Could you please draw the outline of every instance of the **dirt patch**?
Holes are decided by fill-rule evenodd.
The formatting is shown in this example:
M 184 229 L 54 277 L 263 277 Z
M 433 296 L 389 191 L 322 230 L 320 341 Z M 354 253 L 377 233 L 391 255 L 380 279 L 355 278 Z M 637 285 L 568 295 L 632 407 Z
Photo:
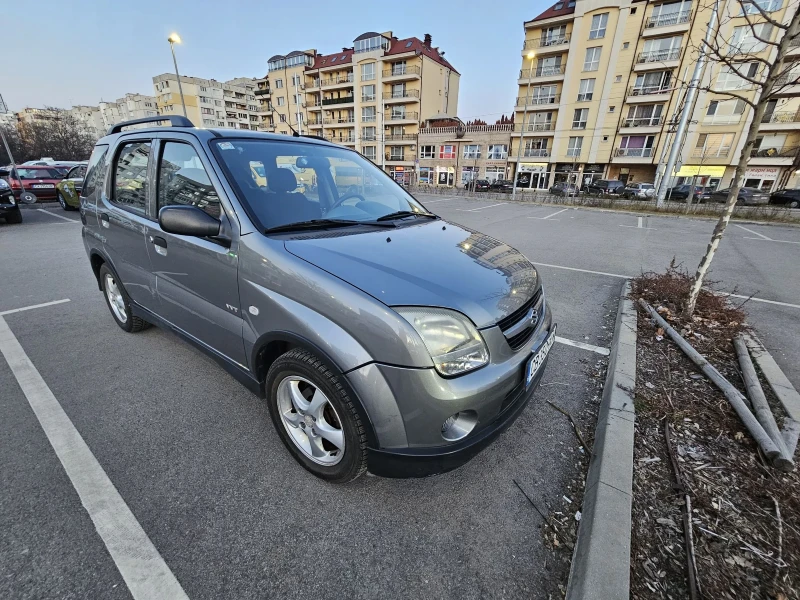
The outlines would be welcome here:
M 636 405 L 632 529 L 631 598 L 689 598 L 687 555 L 683 530 L 684 492 L 678 489 L 665 437 L 665 424 L 669 422 L 675 459 L 686 492 L 691 499 L 695 562 L 701 599 L 800 598 L 800 477 L 797 472 L 783 474 L 770 467 L 722 393 L 708 381 L 678 347 L 652 325 L 648 315 L 640 309 L 638 324 Z M 672 264 L 665 274 L 646 273 L 632 282 L 632 299 L 644 298 L 736 387 L 745 392 L 731 338 L 746 327 L 743 310 L 730 304 L 724 296 L 702 291 L 693 319 L 681 316 L 691 277 Z M 783 416 L 772 397 L 771 403 L 780 427 Z M 770 396 L 765 380 L 762 385 Z

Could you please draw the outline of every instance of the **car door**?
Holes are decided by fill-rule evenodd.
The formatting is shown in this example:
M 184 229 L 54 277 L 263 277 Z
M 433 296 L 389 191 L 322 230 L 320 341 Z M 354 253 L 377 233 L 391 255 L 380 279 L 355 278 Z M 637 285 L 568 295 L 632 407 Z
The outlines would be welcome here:
M 161 315 L 177 328 L 243 367 L 247 364 L 242 336 L 243 324 L 240 307 L 238 285 L 238 224 L 230 208 L 226 209 L 220 199 L 220 187 L 211 180 L 216 177 L 206 155 L 193 136 L 161 134 L 159 142 L 154 216 L 166 205 L 194 205 L 220 220 L 229 240 L 177 235 L 165 232 L 156 223 L 148 239 L 155 275 Z
M 153 224 L 147 215 L 152 178 L 149 171 L 155 171 L 152 156 L 153 136 L 145 137 L 126 136 L 119 141 L 113 152 L 106 189 L 98 197 L 97 208 L 103 246 L 129 297 L 136 303 L 150 310 L 156 309 L 155 282 L 146 237 Z

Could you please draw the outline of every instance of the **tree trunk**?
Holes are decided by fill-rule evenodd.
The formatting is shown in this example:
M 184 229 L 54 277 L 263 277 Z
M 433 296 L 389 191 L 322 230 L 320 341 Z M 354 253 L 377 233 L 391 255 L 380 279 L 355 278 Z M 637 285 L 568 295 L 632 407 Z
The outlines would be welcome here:
M 800 11 L 796 11 L 789 25 L 777 47 L 777 56 L 767 72 L 746 138 L 742 148 L 726 204 L 713 232 L 705 254 L 702 258 L 695 273 L 685 311 L 688 316 L 692 316 L 703 282 L 719 244 L 728 224 L 737 201 L 739 191 L 742 186 L 746 169 L 757 134 L 768 103 L 772 96 L 779 75 L 782 71 L 785 58 L 789 46 L 789 42 L 796 38 L 800 29 Z

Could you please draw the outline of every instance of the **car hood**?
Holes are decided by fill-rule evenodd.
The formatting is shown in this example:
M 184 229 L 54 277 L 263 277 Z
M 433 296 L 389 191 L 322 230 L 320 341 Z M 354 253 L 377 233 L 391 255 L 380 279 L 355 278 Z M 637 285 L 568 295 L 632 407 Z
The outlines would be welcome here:
M 539 283 L 536 269 L 521 253 L 504 243 L 485 235 L 448 222 L 438 220 L 409 226 L 359 233 L 349 230 L 311 234 L 304 233 L 284 242 L 287 251 L 336 276 L 390 306 L 416 305 L 449 308 L 465 314 L 480 328 L 492 325 L 521 307 L 534 293 Z

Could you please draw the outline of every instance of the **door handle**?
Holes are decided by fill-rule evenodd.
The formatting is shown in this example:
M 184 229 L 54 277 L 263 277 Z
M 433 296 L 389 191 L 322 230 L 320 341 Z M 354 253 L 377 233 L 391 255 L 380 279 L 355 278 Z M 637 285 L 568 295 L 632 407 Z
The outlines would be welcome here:
M 109 228 L 110 226 L 109 218 L 107 214 L 105 213 L 101 213 L 100 215 L 101 225 L 105 228 Z
M 149 241 L 154 245 L 156 253 L 163 256 L 167 256 L 167 241 L 163 237 L 157 236 L 149 236 Z

